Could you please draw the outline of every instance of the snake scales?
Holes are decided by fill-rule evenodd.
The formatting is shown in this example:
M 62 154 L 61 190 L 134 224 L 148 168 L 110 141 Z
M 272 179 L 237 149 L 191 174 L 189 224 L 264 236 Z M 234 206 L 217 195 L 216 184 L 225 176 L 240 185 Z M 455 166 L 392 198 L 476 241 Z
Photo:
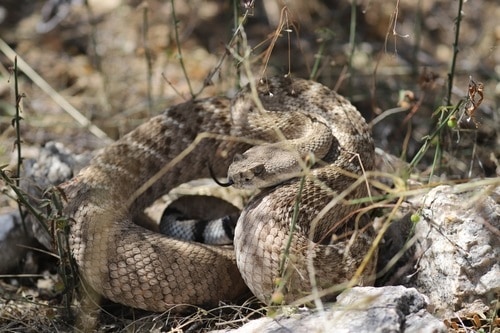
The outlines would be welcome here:
M 291 221 L 300 185 L 301 159 L 316 162 L 306 175 L 285 272 L 283 292 L 288 302 L 310 293 L 313 280 L 320 289 L 350 280 L 371 245 L 372 236 L 368 229 L 361 229 L 354 213 L 359 205 L 348 205 L 345 200 L 367 196 L 367 190 L 363 182 L 354 183 L 362 172 L 360 161 L 366 171 L 373 167 L 374 147 L 367 125 L 357 110 L 345 99 L 319 83 L 287 77 L 275 77 L 258 81 L 252 90 L 249 84 L 232 100 L 220 97 L 191 101 L 171 107 L 105 149 L 78 176 L 60 186 L 67 199 L 65 211 L 71 218 L 69 242 L 72 254 L 84 278 L 98 293 L 115 302 L 151 311 L 164 311 L 178 304 L 213 306 L 221 300 L 234 300 L 248 288 L 261 300 L 268 303 L 279 278 L 283 251 L 289 238 Z M 134 218 L 160 195 L 178 185 L 193 179 L 209 176 L 209 165 L 218 177 L 229 175 L 229 181 L 238 187 L 258 187 L 263 189 L 244 209 L 236 227 L 234 248 L 179 241 L 144 229 L 133 223 Z M 167 165 L 166 172 L 131 203 L 127 203 L 138 189 Z M 211 133 L 195 143 L 194 149 L 182 158 L 177 158 L 196 140 L 198 133 Z M 269 143 L 252 147 L 234 138 L 262 140 Z M 373 274 L 374 258 L 365 270 L 364 277 Z M 342 200 L 332 201 L 347 188 L 347 194 Z M 366 279 L 358 284 L 369 283 Z

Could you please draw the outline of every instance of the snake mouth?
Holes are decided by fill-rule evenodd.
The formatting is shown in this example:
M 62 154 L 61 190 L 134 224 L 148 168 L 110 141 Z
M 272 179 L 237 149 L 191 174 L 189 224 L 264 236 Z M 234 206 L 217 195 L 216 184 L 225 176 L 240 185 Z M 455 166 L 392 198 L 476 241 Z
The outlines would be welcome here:
M 227 179 L 229 180 L 225 183 L 218 180 L 214 173 L 212 168 L 210 164 L 208 164 L 208 167 L 210 175 L 214 182 L 218 185 L 222 187 L 228 187 L 233 185 L 234 183 L 235 182 L 231 179 Z

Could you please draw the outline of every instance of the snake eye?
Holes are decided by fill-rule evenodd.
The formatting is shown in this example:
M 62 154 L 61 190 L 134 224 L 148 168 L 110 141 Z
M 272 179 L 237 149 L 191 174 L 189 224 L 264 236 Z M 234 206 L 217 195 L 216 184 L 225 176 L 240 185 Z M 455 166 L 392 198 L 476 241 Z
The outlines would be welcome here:
M 264 171 L 264 165 L 262 164 L 255 166 L 252 170 L 254 174 L 255 175 L 259 175 L 263 173 Z

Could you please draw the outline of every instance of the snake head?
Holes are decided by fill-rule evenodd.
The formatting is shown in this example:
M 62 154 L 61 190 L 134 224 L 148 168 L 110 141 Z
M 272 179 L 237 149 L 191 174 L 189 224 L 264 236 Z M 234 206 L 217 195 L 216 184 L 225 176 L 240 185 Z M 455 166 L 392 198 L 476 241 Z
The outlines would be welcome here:
M 299 161 L 300 158 L 297 153 L 288 149 L 282 145 L 275 143 L 252 147 L 241 155 L 236 155 L 228 170 L 228 182 L 232 184 L 236 188 L 253 190 L 271 187 L 290 179 L 300 176 L 301 169 Z
M 268 186 L 259 185 L 262 183 L 260 176 L 264 173 L 265 167 L 263 163 L 258 162 L 251 165 L 250 166 L 247 162 L 242 169 L 240 164 L 235 164 L 231 166 L 228 172 L 228 182 L 232 184 L 234 187 L 242 189 L 255 189 Z

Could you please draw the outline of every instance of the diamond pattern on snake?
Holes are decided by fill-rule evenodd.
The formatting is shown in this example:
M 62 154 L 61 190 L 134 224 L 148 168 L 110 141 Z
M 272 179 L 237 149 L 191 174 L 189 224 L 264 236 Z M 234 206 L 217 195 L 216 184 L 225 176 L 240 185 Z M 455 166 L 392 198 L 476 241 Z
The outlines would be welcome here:
M 319 83 L 287 76 L 262 79 L 246 86 L 232 99 L 220 97 L 189 101 L 169 108 L 106 148 L 92 160 L 89 166 L 61 187 L 67 198 L 65 212 L 71 219 L 69 243 L 72 254 L 85 280 L 99 293 L 110 300 L 133 307 L 153 311 L 165 311 L 179 304 L 190 304 L 208 307 L 236 299 L 248 289 L 262 302 L 270 303 L 277 281 L 282 281 L 283 301 L 290 303 L 310 294 L 314 285 L 321 291 L 350 280 L 362 262 L 373 240 L 373 234 L 368 222 L 357 216 L 360 205 L 348 203 L 350 199 L 366 197 L 368 193 L 365 183 L 358 180 L 364 170 L 372 169 L 374 161 L 374 147 L 368 126 L 358 111 L 346 99 Z M 209 165 L 216 177 L 227 177 L 227 182 L 238 188 L 257 188 L 261 191 L 243 208 L 234 231 L 234 247 L 220 246 L 176 239 L 147 230 L 134 224 L 133 220 L 160 195 L 185 182 L 210 176 Z M 371 284 L 376 259 L 374 255 L 357 284 Z M 289 254 L 283 263 L 283 254 L 290 240 Z M 295 229 L 291 234 L 290 225 L 295 215 Z M 148 182 L 152 183 L 143 192 L 137 192 Z

